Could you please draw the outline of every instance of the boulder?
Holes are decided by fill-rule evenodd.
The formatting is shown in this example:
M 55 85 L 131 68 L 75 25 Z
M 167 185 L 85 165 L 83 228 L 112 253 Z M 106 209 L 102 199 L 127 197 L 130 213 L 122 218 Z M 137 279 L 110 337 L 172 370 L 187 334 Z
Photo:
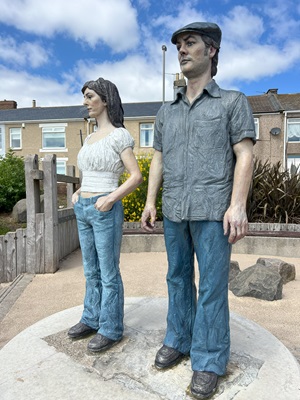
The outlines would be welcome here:
M 258 258 L 257 260 L 257 264 L 260 264 L 273 269 L 278 272 L 281 276 L 283 281 L 283 285 L 290 281 L 295 280 L 296 274 L 296 272 L 295 265 L 291 264 L 279 259 L 273 258 Z
M 241 271 L 239 265 L 240 264 L 236 261 L 231 261 L 230 263 L 229 278 L 229 282 L 233 280 Z
M 12 217 L 15 222 L 27 223 L 27 216 L 26 199 L 22 199 L 18 201 L 13 208 L 12 213 Z M 44 195 L 42 195 L 40 196 L 41 208 L 41 212 L 44 212 Z
M 27 219 L 27 212 L 26 203 L 26 199 L 22 199 L 18 201 L 13 208 L 12 215 L 13 220 L 16 222 L 26 223 Z
M 270 301 L 282 299 L 282 293 L 283 281 L 281 276 L 275 269 L 271 268 L 267 268 L 261 264 L 256 264 L 242 271 L 231 281 L 229 285 L 229 289 L 238 297 L 247 296 Z

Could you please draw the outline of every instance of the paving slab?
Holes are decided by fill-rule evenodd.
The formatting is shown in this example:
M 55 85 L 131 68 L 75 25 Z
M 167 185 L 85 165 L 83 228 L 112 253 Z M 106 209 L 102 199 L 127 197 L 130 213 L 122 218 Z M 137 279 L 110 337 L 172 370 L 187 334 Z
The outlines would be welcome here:
M 88 352 L 86 346 L 90 338 L 74 341 L 67 337 L 67 330 L 79 320 L 82 310 L 81 306 L 74 307 L 55 314 L 42 320 L 26 329 L 16 336 L 0 350 L 0 398 L 4 400 L 92 400 L 97 399 L 112 400 L 157 400 L 161 399 L 170 400 L 192 399 L 188 388 L 192 375 L 190 359 L 186 359 L 176 367 L 165 371 L 157 371 L 153 364 L 156 352 L 161 345 L 166 325 L 167 298 L 125 298 L 125 329 L 124 340 L 106 352 L 95 355 Z M 299 364 L 286 347 L 270 333 L 258 325 L 234 313 L 231 313 L 231 336 L 232 340 L 231 355 L 226 376 L 221 377 L 218 390 L 211 399 L 230 400 L 295 400 L 300 399 L 300 371 Z

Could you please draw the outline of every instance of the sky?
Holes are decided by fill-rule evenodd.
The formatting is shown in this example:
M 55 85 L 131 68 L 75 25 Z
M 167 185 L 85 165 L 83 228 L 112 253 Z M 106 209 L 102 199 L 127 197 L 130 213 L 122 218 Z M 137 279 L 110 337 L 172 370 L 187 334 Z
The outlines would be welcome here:
M 270 89 L 278 89 L 278 93 L 300 93 L 300 0 L 239 0 L 188 0 L 184 1 L 162 0 L 0 0 L 0 100 L 16 100 L 18 108 L 31 107 L 33 99 L 39 107 L 82 104 L 81 86 L 88 80 L 95 80 L 100 76 L 116 83 L 123 103 L 161 101 L 163 97 L 163 81 L 165 85 L 165 100 L 172 100 L 174 75 L 180 72 L 176 49 L 170 40 L 173 32 L 187 24 L 197 21 L 208 21 L 218 23 L 223 33 L 216 81 L 224 89 L 240 90 L 248 96 L 264 94 Z M 167 47 L 166 51 L 161 50 L 163 45 Z

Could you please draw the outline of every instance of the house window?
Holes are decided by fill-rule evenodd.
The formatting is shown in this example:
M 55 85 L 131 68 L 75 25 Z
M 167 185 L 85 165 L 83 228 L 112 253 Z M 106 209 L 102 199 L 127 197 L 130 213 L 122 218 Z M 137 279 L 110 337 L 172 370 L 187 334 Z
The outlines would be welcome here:
M 259 118 L 254 118 L 254 122 L 255 128 L 256 139 L 259 139 Z
M 300 118 L 295 118 L 291 119 L 288 119 L 287 122 L 287 132 L 288 142 L 299 142 L 300 140 Z
M 42 147 L 44 150 L 51 149 L 65 149 L 66 145 L 66 139 L 65 126 L 45 126 L 43 127 L 42 128 Z
M 68 160 L 68 158 L 60 158 L 62 159 L 57 158 L 56 161 L 56 173 L 58 174 L 65 175 L 66 173 L 66 163 Z M 40 158 L 40 161 L 44 161 L 44 157 Z
M 2 155 L 3 157 L 5 153 L 4 138 L 4 130 L 0 125 L 0 158 Z
M 21 134 L 21 128 L 10 128 L 10 148 L 13 149 L 21 149 L 22 145 L 21 140 L 22 139 Z
M 288 155 L 287 158 L 287 166 L 288 170 L 291 170 L 292 165 L 298 168 L 298 172 L 300 173 L 300 155 Z
M 56 166 L 57 174 L 65 175 L 66 173 L 66 162 L 65 160 L 61 160 L 57 159 L 56 162 Z
M 154 130 L 154 125 L 153 123 L 150 123 L 146 124 L 140 124 L 140 147 L 151 147 L 153 146 Z

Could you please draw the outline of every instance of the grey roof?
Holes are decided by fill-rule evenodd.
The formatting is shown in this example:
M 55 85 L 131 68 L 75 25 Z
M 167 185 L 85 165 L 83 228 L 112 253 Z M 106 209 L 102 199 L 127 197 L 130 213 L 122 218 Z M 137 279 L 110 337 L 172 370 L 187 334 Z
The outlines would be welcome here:
M 296 111 L 300 110 L 300 93 L 288 94 L 279 94 L 273 91 L 269 91 L 263 95 L 249 96 L 247 97 L 252 108 L 253 114 L 258 113 L 256 114 L 265 113 L 273 113 L 287 111 Z
M 89 118 L 86 107 L 82 106 L 63 106 L 59 107 L 42 107 L 20 108 L 5 110 L 0 110 L 0 122 L 10 122 L 39 121 L 64 120 Z M 162 103 L 163 102 L 146 102 L 142 103 L 123 103 L 125 118 L 140 117 L 155 117 Z
M 0 110 L 0 122 L 14 122 L 64 120 L 79 119 L 88 118 L 88 114 L 86 108 L 81 105 L 79 106 L 43 107 L 20 108 L 4 110 Z M 247 96 L 254 114 L 265 113 L 270 113 L 295 110 L 299 110 L 300 106 L 300 93 L 290 94 L 280 94 L 271 92 L 266 94 L 254 96 Z M 162 104 L 162 102 L 140 102 L 136 103 L 123 103 L 125 118 L 133 118 L 150 117 L 154 118 Z

